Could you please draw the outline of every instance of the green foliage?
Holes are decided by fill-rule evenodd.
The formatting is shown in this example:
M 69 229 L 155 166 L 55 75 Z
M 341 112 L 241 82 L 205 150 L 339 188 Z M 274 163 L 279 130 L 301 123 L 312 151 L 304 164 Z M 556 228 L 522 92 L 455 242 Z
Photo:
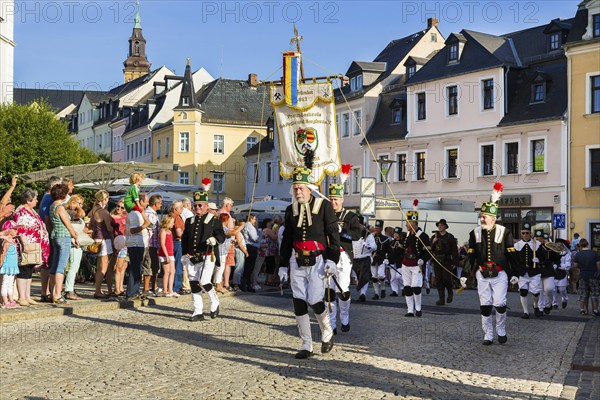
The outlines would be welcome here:
M 68 132 L 66 123 L 57 119 L 51 108 L 44 100 L 27 105 L 5 104 L 0 104 L 0 174 L 4 177 L 0 183 L 0 188 L 7 188 L 7 177 L 55 167 L 97 162 L 98 158 L 90 150 L 81 148 L 74 138 L 72 134 Z M 44 190 L 45 183 L 39 185 L 26 185 L 30 187 L 35 187 Z M 19 181 L 16 192 L 23 187 L 23 183 Z

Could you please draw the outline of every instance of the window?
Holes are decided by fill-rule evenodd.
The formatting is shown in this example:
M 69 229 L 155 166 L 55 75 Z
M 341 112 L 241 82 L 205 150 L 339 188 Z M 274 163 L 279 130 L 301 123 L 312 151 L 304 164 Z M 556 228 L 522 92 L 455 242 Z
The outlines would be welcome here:
M 447 152 L 447 166 L 448 164 L 447 173 L 447 178 L 457 178 L 458 174 L 458 149 L 454 148 L 455 149 L 448 149 Z
M 536 84 L 532 85 L 532 98 L 531 102 L 533 103 L 537 102 L 541 102 L 545 100 L 545 83 L 538 83 L 540 84 Z
M 189 172 L 185 172 L 181 171 L 179 173 L 179 184 L 184 184 L 188 185 L 189 183 Z
M 484 110 L 493 109 L 494 107 L 494 83 L 493 79 L 485 79 L 482 84 L 483 88 L 483 106 Z
M 360 110 L 354 112 L 355 121 L 354 122 L 354 135 L 360 135 L 361 131 L 362 119 L 362 111 Z
M 140 47 L 139 42 L 135 42 L 135 48 L 134 55 L 139 56 L 140 54 Z
M 189 140 L 189 132 L 180 132 L 179 135 L 179 152 L 189 152 L 190 145 Z
M 431 33 L 431 37 L 430 35 L 431 42 L 437 42 L 437 34 L 435 33 Z
M 224 193 L 224 173 L 214 173 L 213 176 L 213 185 L 212 189 L 213 193 Z
M 187 96 L 183 96 L 185 97 L 182 97 L 182 105 L 184 106 L 188 106 L 189 104 L 189 98 Z
M 426 118 L 426 100 L 425 93 L 418 93 L 417 96 L 417 119 L 420 120 L 425 120 Z
M 545 172 L 545 139 L 534 139 L 536 140 L 531 140 L 530 144 L 531 158 L 530 160 L 531 164 L 531 172 Z
M 392 124 L 400 124 L 402 120 L 402 109 L 400 108 L 396 108 L 392 110 Z
M 361 90 L 363 85 L 363 79 L 362 75 L 360 75 L 356 77 L 356 88 L 357 90 Z
M 412 65 L 407 67 L 407 78 L 410 79 L 416 72 L 416 66 L 414 65 Z
M 397 181 L 406 181 L 406 169 L 407 155 L 405 154 L 398 154 L 397 157 Z
M 591 77 L 591 113 L 600 113 L 600 75 Z
M 157 142 L 157 156 L 156 154 L 157 159 L 160 159 L 161 157 L 161 142 L 160 138 Z
M 416 154 L 415 152 L 416 164 L 416 179 L 419 180 L 424 180 L 425 178 L 426 157 L 426 153 L 424 152 L 417 152 Z
M 337 114 L 335 115 L 336 127 L 336 132 L 337 134 L 341 134 L 340 127 L 340 118 L 339 114 Z
M 448 108 L 448 115 L 454 115 L 458 114 L 458 90 L 457 86 L 451 86 L 447 88 Z
M 130 150 L 130 145 L 127 145 L 126 148 L 126 158 L 128 161 L 131 157 L 130 152 L 131 148 Z
M 449 62 L 454 62 L 458 61 L 458 43 L 453 43 L 455 44 L 451 44 L 449 48 Z
M 215 154 L 224 154 L 224 135 L 214 135 L 213 148 L 215 149 L 213 150 Z
M 593 149 L 589 149 L 589 158 L 590 162 L 589 169 L 590 178 L 589 181 L 589 187 L 600 187 L 600 148 L 595 148 Z
M 505 143 L 505 150 L 506 164 L 505 168 L 506 174 L 518 174 L 519 172 L 518 158 L 519 146 L 518 142 Z
M 188 116 L 186 112 L 181 112 L 181 119 L 183 120 L 187 120 L 188 118 Z
M 353 180 L 352 185 L 352 189 L 353 193 L 359 193 L 360 191 L 360 169 L 356 168 L 355 167 L 352 171 L 352 176 Z
M 253 183 L 258 183 L 258 166 L 259 165 L 255 164 L 253 166 L 252 176 L 253 178 Z
M 258 143 L 258 138 L 254 136 L 248 136 L 246 140 L 246 151 L 248 151 L 254 146 Z
M 271 162 L 267 162 L 266 165 L 266 181 L 267 183 L 271 183 L 272 181 L 272 164 Z
M 349 135 L 349 113 L 344 113 L 342 116 L 342 137 L 348 137 Z
M 560 48 L 560 32 L 555 32 L 550 35 L 550 50 L 556 50 Z
M 600 37 L 600 14 L 596 14 L 592 16 L 592 23 L 593 37 L 595 38 Z
M 494 145 L 485 145 L 481 147 L 482 165 L 482 176 L 489 176 L 494 174 L 493 161 L 494 163 Z
M 356 77 L 352 77 L 350 80 L 350 87 L 351 91 L 355 91 L 356 89 Z
M 165 157 L 168 157 L 170 152 L 170 137 L 167 137 L 165 140 Z

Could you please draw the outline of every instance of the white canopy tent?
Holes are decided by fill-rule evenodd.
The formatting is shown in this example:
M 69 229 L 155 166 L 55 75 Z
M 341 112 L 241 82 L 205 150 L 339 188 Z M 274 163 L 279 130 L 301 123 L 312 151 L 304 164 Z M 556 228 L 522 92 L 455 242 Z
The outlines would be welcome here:
M 274 200 L 261 201 L 234 206 L 232 209 L 235 213 L 241 213 L 248 212 L 257 213 L 280 214 L 285 213 L 286 208 L 291 204 L 290 202 L 276 199 L 272 199 Z
M 179 170 L 179 164 L 160 163 L 122 162 L 110 162 L 100 161 L 97 163 L 66 166 L 60 166 L 55 168 L 32 172 L 20 176 L 27 182 L 45 181 L 52 176 L 56 176 L 64 178 L 68 177 L 73 179 L 74 184 L 83 183 L 95 183 L 97 189 L 105 189 L 111 186 L 118 179 L 123 178 L 127 178 L 134 172 L 140 172 L 147 176 L 151 174 Z
M 143 192 L 155 194 L 157 191 L 164 192 L 192 192 L 198 189 L 196 186 L 184 184 L 180 184 L 167 181 L 148 178 L 144 178 L 140 190 Z M 110 192 L 127 192 L 127 191 L 131 185 L 128 178 L 121 178 L 113 181 L 109 187 L 105 187 L 104 189 Z M 79 183 L 74 186 L 78 188 L 91 189 L 100 189 L 100 186 L 98 182 L 89 182 L 85 183 Z

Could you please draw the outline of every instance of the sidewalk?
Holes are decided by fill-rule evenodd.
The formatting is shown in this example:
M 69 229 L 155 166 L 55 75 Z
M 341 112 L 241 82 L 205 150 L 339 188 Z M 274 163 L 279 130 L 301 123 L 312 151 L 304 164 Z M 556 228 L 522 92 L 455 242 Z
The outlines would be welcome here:
M 172 297 L 149 297 L 144 300 L 128 300 L 121 298 L 96 299 L 93 297 L 95 289 L 93 282 L 88 282 L 81 284 L 76 284 L 75 289 L 78 294 L 84 300 L 68 300 L 69 305 L 57 305 L 49 303 L 39 303 L 38 305 L 16 309 L 0 309 L 0 324 L 39 318 L 53 317 L 65 315 L 82 315 L 99 311 L 108 311 L 120 309 L 146 307 L 150 306 L 172 304 L 182 302 L 191 302 L 191 295 L 183 295 L 178 298 Z M 38 276 L 34 276 L 31 289 L 31 298 L 38 301 L 41 295 L 41 283 Z M 219 297 L 245 294 L 245 292 L 228 292 L 224 294 L 219 294 Z

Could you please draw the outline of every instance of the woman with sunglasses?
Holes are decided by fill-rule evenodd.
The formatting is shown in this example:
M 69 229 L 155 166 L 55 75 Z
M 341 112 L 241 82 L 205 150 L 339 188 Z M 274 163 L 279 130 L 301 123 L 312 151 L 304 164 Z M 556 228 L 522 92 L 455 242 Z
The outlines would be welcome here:
M 110 214 L 113 222 L 115 241 L 115 247 L 115 252 L 111 258 L 109 269 L 115 268 L 114 269 L 115 291 L 109 295 L 120 296 L 125 296 L 124 285 L 124 276 L 128 265 L 127 248 L 126 246 L 117 245 L 117 243 L 125 243 L 122 239 L 116 240 L 120 236 L 125 237 L 127 214 L 124 204 L 124 200 L 121 198 Z

